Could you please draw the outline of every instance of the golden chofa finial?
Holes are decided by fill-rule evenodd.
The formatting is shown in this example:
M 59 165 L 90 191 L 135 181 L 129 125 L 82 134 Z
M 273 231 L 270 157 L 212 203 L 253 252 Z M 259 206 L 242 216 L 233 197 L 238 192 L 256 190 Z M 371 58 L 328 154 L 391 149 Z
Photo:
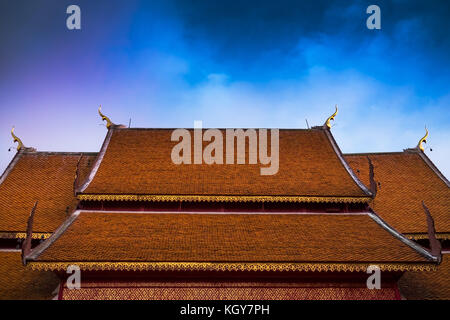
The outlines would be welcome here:
M 11 134 L 14 140 L 14 143 L 18 142 L 17 151 L 19 151 L 25 148 L 25 147 L 23 143 L 20 138 L 19 138 L 14 134 L 15 128 L 13 125 L 11 132 Z
M 114 125 L 110 119 L 106 116 L 103 113 L 102 115 L 101 109 L 101 107 L 102 109 L 101 104 L 98 109 L 98 112 L 102 119 L 102 121 L 106 121 L 106 126 L 108 129 L 113 125 Z
M 428 132 L 427 128 L 425 126 L 426 133 L 424 137 L 420 139 L 420 140 L 417 147 L 423 152 L 424 152 L 424 150 L 423 143 L 427 143 L 427 138 L 429 133 Z
M 335 106 L 335 111 L 326 121 L 325 125 L 329 128 L 331 128 L 331 124 L 330 121 L 333 120 L 334 122 L 334 119 L 338 112 L 338 108 L 336 104 Z

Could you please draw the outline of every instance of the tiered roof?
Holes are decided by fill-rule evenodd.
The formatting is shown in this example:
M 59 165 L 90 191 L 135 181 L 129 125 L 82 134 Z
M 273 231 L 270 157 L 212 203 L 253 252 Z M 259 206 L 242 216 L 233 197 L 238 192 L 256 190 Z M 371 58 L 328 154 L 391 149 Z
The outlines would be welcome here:
M 370 185 L 368 157 L 373 162 L 375 178 L 378 184 L 376 197 L 370 206 L 390 224 L 399 231 L 415 238 L 428 238 L 427 231 L 427 224 L 422 205 L 423 200 L 434 218 L 437 236 L 446 239 L 450 238 L 450 186 L 449 182 L 420 149 L 408 149 L 403 152 L 385 153 L 347 154 L 345 158 L 358 176 L 366 185 Z
M 74 263 L 87 270 L 274 271 L 365 271 L 368 265 L 377 264 L 384 270 L 397 271 L 430 269 L 438 259 L 391 227 L 413 234 L 424 233 L 427 228 L 425 215 L 419 206 L 424 199 L 435 219 L 438 232 L 448 233 L 448 183 L 421 151 L 416 150 L 388 156 L 369 154 L 375 166 L 375 180 L 379 182 L 377 197 L 372 202 L 372 194 L 366 186 L 370 185 L 367 155 L 348 155 L 344 158 L 329 129 L 329 119 L 325 126 L 306 130 L 283 129 L 279 131 L 279 172 L 272 176 L 261 176 L 261 164 L 176 165 L 171 160 L 172 147 L 179 142 L 171 141 L 172 129 L 130 129 L 115 125 L 103 115 L 108 124 L 108 133 L 99 154 L 45 153 L 25 148 L 19 139 L 21 149 L 0 179 L 0 232 L 18 237 L 25 232 L 27 218 L 35 201 L 39 201 L 33 227 L 33 235 L 51 236 L 32 251 L 27 258 L 35 269 L 61 270 Z M 354 212 L 359 205 L 340 213 L 284 212 L 141 212 L 76 210 L 77 200 L 112 201 L 224 201 L 354 203 L 371 204 L 387 222 L 368 209 L 363 212 Z M 404 221 L 412 218 L 411 229 Z M 403 215 L 400 219 L 394 215 L 397 210 Z
M 221 271 L 230 270 L 267 271 L 330 271 L 364 271 L 370 263 L 377 263 L 385 270 L 408 270 L 433 261 L 427 250 L 418 250 L 413 244 L 378 221 L 376 216 L 369 213 L 345 214 L 274 214 L 210 213 L 126 212 L 76 212 L 47 242 L 36 248 L 30 258 L 37 268 L 60 269 L 74 263 L 85 269 L 176 270 L 192 269 Z
M 79 198 L 85 200 L 137 200 L 238 201 L 366 202 L 370 200 L 370 193 L 353 173 L 344 160 L 328 129 L 292 130 L 279 130 L 279 172 L 271 176 L 260 175 L 260 164 L 226 164 L 222 165 L 194 164 L 177 165 L 172 162 L 171 155 L 172 148 L 178 143 L 170 141 L 173 129 L 134 129 L 111 127 L 94 168 L 84 187 L 80 189 Z
M 415 300 L 434 299 L 450 300 L 450 254 L 444 254 L 442 262 L 436 270 L 424 273 L 422 272 L 406 272 L 401 278 L 399 282 L 399 287 L 401 294 L 408 299 Z
M 47 300 L 52 298 L 57 295 L 55 292 L 59 284 L 59 278 L 53 273 L 31 270 L 23 266 L 22 264 L 20 251 L 0 251 L 0 300 Z
M 47 237 L 76 209 L 77 201 L 74 192 L 74 185 L 77 174 L 81 180 L 88 174 L 96 154 L 40 152 L 22 150 L 15 157 L 0 179 L 0 237 L 8 237 L 19 238 L 24 237 L 27 226 L 27 220 L 31 210 L 37 200 L 39 201 L 34 222 L 33 231 L 37 238 Z

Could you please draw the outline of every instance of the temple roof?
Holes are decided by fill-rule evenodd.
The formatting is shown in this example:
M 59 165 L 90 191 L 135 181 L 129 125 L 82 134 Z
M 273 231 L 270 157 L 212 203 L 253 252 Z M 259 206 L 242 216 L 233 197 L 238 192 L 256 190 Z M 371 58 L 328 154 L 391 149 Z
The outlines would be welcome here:
M 94 169 L 79 194 L 79 199 L 96 200 L 182 200 L 259 201 L 327 201 L 367 201 L 371 194 L 353 173 L 343 158 L 329 130 L 323 129 L 296 130 L 279 129 L 279 172 L 274 175 L 260 175 L 260 168 L 265 166 L 258 164 L 231 164 L 187 164 L 177 165 L 172 162 L 171 155 L 172 149 L 178 142 L 170 141 L 173 129 L 136 129 L 110 128 Z
M 406 272 L 401 278 L 399 282 L 399 288 L 401 293 L 406 299 L 411 300 L 439 299 L 446 300 L 450 300 L 450 254 L 443 254 L 443 260 L 436 270 L 429 272 Z
M 27 226 L 27 219 L 35 202 L 39 200 L 35 216 L 33 229 L 34 233 L 43 233 L 44 238 L 46 233 L 51 233 L 75 210 L 77 202 L 74 192 L 75 177 L 78 171 L 79 179 L 83 179 L 87 175 L 94 160 L 94 154 L 85 154 L 81 157 L 82 153 L 66 153 L 30 152 L 20 151 L 16 155 L 0 179 L 0 237 L 7 237 L 14 233 L 14 238 L 24 237 Z
M 368 263 L 377 263 L 386 267 L 398 264 L 404 265 L 430 262 L 430 258 L 411 244 L 412 242 L 390 231 L 369 213 L 343 214 L 281 214 L 247 214 L 239 213 L 215 214 L 134 212 L 97 212 L 77 211 L 51 238 L 33 250 L 28 260 L 44 264 L 45 268 L 60 268 L 66 263 L 74 263 L 86 268 L 114 268 L 121 269 L 129 263 L 131 268 L 216 268 L 249 268 L 257 268 L 260 263 L 275 268 L 281 264 L 286 268 L 293 268 L 319 270 L 365 270 Z
M 433 216 L 438 237 L 449 238 L 450 234 L 450 186 L 448 181 L 437 169 L 423 152 L 413 149 L 408 149 L 403 152 L 388 153 L 349 154 L 344 156 L 355 172 L 363 182 L 369 185 L 369 166 L 367 157 L 370 157 L 374 167 L 374 179 L 379 183 L 376 197 L 371 204 L 372 208 L 385 220 L 400 232 L 411 236 L 420 237 L 427 233 L 427 224 L 422 205 L 423 200 Z
M 34 271 L 27 268 L 22 265 L 21 255 L 21 251 L 4 251 L 0 250 L 0 300 L 47 300 L 53 298 L 56 294 L 54 293 L 59 284 L 59 280 L 57 276 L 51 272 Z

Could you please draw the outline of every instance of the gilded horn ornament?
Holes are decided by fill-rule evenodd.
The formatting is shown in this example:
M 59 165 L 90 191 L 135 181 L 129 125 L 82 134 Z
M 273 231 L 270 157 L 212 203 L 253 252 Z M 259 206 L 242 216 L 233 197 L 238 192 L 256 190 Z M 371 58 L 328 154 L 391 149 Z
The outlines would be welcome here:
M 18 142 L 17 151 L 19 151 L 24 148 L 25 148 L 24 144 L 23 143 L 20 138 L 19 138 L 14 134 L 15 128 L 14 126 L 11 131 L 11 134 L 14 140 L 14 143 Z
M 419 144 L 418 142 L 418 147 L 423 153 L 424 151 L 423 143 L 427 143 L 427 138 L 429 133 L 426 127 L 425 126 L 426 133 L 424 137 L 420 139 Z
M 335 111 L 326 121 L 325 125 L 329 128 L 331 128 L 331 124 L 330 121 L 333 120 L 334 122 L 335 116 L 336 116 L 338 112 L 338 108 L 336 104 L 335 107 Z
M 98 109 L 98 112 L 102 119 L 102 121 L 106 121 L 106 127 L 109 129 L 113 124 L 111 120 L 101 112 L 101 104 Z

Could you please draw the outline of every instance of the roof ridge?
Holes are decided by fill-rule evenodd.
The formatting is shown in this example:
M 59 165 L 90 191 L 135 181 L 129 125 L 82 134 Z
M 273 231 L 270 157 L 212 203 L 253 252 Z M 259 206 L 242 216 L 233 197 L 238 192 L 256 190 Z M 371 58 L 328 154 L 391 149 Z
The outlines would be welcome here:
M 30 260 L 34 260 L 38 258 L 42 253 L 44 251 L 60 237 L 72 224 L 79 216 L 81 211 L 77 210 L 73 212 L 71 216 L 66 219 L 55 231 L 48 239 L 33 249 L 29 255 L 25 257 L 25 261 L 27 262 Z
M 202 127 L 202 130 L 214 129 L 221 130 L 234 129 L 232 130 L 241 129 L 245 130 L 250 129 L 256 129 L 254 130 L 265 129 L 269 130 L 273 129 L 284 130 L 307 131 L 315 131 L 319 129 L 322 129 L 322 127 L 302 128 L 283 128 L 263 127 Z M 196 128 L 189 127 L 181 128 L 183 127 L 177 128 L 168 127 L 166 128 L 146 128 L 144 127 L 138 128 L 118 127 L 114 128 L 114 129 L 122 131 L 131 130 L 143 131 L 148 130 L 146 131 L 155 130 L 173 130 L 182 129 L 191 130 L 195 130 Z
M 351 167 L 347 162 L 344 157 L 344 155 L 340 149 L 330 130 L 328 129 L 322 129 L 327 137 L 335 153 L 343 166 L 356 184 L 367 196 L 373 197 L 372 193 L 358 177 L 353 171 Z
M 395 151 L 391 152 L 366 152 L 348 153 L 343 153 L 344 156 L 357 156 L 374 155 L 386 155 L 397 154 L 401 154 L 406 153 L 403 151 Z
M 97 158 L 90 172 L 85 181 L 75 192 L 78 193 L 84 192 L 87 188 L 94 178 L 98 170 L 107 150 L 113 134 L 114 130 L 116 130 L 120 128 L 118 127 L 114 127 L 114 126 L 109 129 L 101 148 L 99 153 L 97 153 Z
M 87 156 L 94 156 L 98 155 L 98 152 L 83 152 L 55 151 L 24 151 L 24 154 L 29 155 L 71 155 L 78 156 L 82 155 Z
M 439 258 L 433 255 L 427 250 L 423 247 L 417 243 L 409 239 L 401 233 L 396 230 L 385 221 L 371 208 L 368 214 L 375 222 L 392 235 L 399 240 L 429 260 L 434 262 L 438 262 Z
M 14 156 L 8 165 L 5 170 L 0 177 L 0 185 L 5 181 L 7 177 L 13 169 L 21 157 L 23 153 L 23 151 L 18 151 Z
M 420 152 L 419 154 L 420 158 L 424 161 L 433 172 L 450 188 L 450 183 L 449 181 L 444 175 L 434 164 L 424 152 Z

